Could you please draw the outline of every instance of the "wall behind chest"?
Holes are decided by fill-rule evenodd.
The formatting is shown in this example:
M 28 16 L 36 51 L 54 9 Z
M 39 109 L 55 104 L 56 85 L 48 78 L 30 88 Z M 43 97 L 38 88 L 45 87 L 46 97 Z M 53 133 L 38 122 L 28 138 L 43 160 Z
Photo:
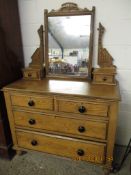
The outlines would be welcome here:
M 130 33 L 131 29 L 131 1 L 129 0 L 88 0 L 73 0 L 70 2 L 75 2 L 81 7 L 88 7 L 90 10 L 92 6 L 96 7 L 95 27 L 94 56 L 94 66 L 98 65 L 97 64 L 97 46 L 98 34 L 97 29 L 99 21 L 105 26 L 106 30 L 104 41 L 104 47 L 106 47 L 114 58 L 114 63 L 117 67 L 118 76 L 117 77 L 120 83 L 121 93 L 122 97 L 122 101 L 120 105 L 120 110 L 119 114 L 118 123 L 117 136 L 116 143 L 126 145 L 131 135 L 131 130 L 130 126 L 131 120 L 131 82 L 130 78 L 131 72 L 131 51 L 130 53 L 131 47 L 131 37 Z M 37 32 L 38 27 L 45 22 L 43 20 L 44 18 L 44 9 L 49 9 L 47 10 L 55 9 L 59 8 L 63 2 L 67 2 L 67 0 L 56 0 L 54 1 L 50 0 L 46 1 L 40 0 L 19 0 L 19 6 L 21 25 L 23 44 L 25 61 L 26 67 L 31 60 L 31 56 L 37 47 L 39 47 L 39 38 Z

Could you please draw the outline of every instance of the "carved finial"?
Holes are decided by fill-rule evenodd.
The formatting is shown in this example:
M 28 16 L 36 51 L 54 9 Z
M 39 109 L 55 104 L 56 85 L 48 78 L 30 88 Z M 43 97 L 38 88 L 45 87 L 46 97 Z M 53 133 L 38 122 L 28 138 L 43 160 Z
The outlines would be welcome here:
M 102 42 L 103 36 L 105 29 L 101 23 L 99 23 L 99 28 L 98 29 L 99 33 L 98 44 L 98 65 L 101 67 L 112 67 L 113 65 L 112 60 L 113 62 L 113 59 L 111 55 L 109 53 L 106 48 L 103 48 L 103 46 Z

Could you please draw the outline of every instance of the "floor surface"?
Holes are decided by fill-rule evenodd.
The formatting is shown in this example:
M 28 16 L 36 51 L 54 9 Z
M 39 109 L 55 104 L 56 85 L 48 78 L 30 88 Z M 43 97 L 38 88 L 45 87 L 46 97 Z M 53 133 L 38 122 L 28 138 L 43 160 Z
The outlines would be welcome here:
M 104 175 L 103 172 L 102 167 L 91 164 L 85 162 L 79 161 L 74 161 L 70 159 L 67 159 L 52 155 L 36 152 L 30 152 L 20 156 L 18 155 L 15 156 L 11 161 L 9 160 L 0 159 L 0 175 Z M 130 154 L 124 164 L 120 171 L 113 175 L 131 175 L 130 169 L 131 167 L 131 154 Z M 119 156 L 120 151 L 119 150 L 115 153 L 117 153 L 117 159 L 120 160 L 120 157 L 121 153 Z

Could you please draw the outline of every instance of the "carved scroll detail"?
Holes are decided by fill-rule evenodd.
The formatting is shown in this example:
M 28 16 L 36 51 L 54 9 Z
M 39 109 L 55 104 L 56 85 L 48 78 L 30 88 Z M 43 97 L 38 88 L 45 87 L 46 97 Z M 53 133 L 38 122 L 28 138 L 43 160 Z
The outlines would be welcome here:
M 99 68 L 94 69 L 93 74 L 93 83 L 96 84 L 114 85 L 116 85 L 116 81 L 117 82 L 115 78 L 116 72 L 116 66 L 113 65 L 113 59 L 109 52 L 108 52 L 106 48 L 103 48 L 103 46 L 102 42 L 103 36 L 105 29 L 102 25 L 103 24 L 99 23 L 99 30 L 98 28 L 99 32 L 98 45 L 98 65 L 101 67 Z
M 32 58 L 31 56 L 32 62 L 28 65 L 31 67 L 36 67 L 34 68 L 38 67 L 37 68 L 43 67 L 44 59 L 44 46 L 43 42 L 44 44 L 43 30 L 43 26 L 42 24 L 38 30 L 38 32 L 40 40 L 40 47 L 36 49 L 36 50 L 32 56 Z
M 101 67 L 112 67 L 113 65 L 113 59 L 109 52 L 108 52 L 106 48 L 103 48 L 103 46 L 102 42 L 103 36 L 105 29 L 102 25 L 103 24 L 99 23 L 99 29 L 98 27 L 99 32 L 98 45 L 98 65 Z
M 40 40 L 40 44 L 39 48 L 37 48 L 31 58 L 32 60 L 28 67 L 24 69 L 23 70 L 23 78 L 26 79 L 31 80 L 29 79 L 34 80 L 40 80 L 45 77 L 44 61 L 44 38 L 43 31 L 43 27 L 42 24 L 38 30 L 38 32 Z
M 84 11 L 88 12 L 91 11 L 86 8 L 83 9 L 79 8 L 77 4 L 76 3 L 68 2 L 66 3 L 64 3 L 62 4 L 60 9 L 56 10 L 53 9 L 51 12 L 51 13 L 54 12 L 65 12 L 78 11 Z

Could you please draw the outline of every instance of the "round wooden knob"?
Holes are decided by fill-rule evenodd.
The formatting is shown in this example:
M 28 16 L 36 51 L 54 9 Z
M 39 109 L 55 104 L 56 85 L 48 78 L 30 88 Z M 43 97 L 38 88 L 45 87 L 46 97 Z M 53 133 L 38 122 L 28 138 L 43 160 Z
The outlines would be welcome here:
M 108 79 L 105 77 L 104 76 L 103 81 L 106 81 Z
M 36 123 L 37 122 L 33 119 L 31 119 L 27 122 L 30 122 L 28 123 L 32 125 Z
M 36 140 L 32 140 L 31 142 L 32 146 L 36 146 L 38 144 Z
M 79 110 L 80 113 L 84 113 L 86 110 L 87 109 L 83 106 L 80 106 L 78 110 Z
M 79 126 L 78 131 L 82 133 L 83 132 L 85 132 L 85 127 L 83 126 Z
M 32 77 L 32 74 L 30 73 L 28 73 L 28 77 Z
M 30 100 L 28 103 L 29 106 L 34 106 L 35 104 L 33 100 Z
M 77 153 L 79 156 L 83 156 L 84 154 L 84 150 L 80 149 L 79 150 L 78 148 Z

